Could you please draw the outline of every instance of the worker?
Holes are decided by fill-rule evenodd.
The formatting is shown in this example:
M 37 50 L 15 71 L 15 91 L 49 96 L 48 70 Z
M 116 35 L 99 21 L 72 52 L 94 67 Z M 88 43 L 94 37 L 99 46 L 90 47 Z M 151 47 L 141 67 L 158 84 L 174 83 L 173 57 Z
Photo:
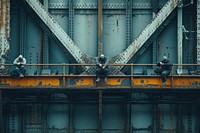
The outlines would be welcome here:
M 167 84 L 166 83 L 166 78 L 169 74 L 170 76 L 171 70 L 171 64 L 169 64 L 169 60 L 168 60 L 167 56 L 163 56 L 163 60 L 158 63 L 157 62 L 157 67 L 154 71 L 155 73 L 161 75 L 161 77 L 163 85 Z
M 105 58 L 104 54 L 101 54 L 100 57 L 97 58 L 96 71 L 96 82 L 99 82 L 102 77 L 106 83 L 108 80 L 107 81 L 108 69 L 108 61 L 106 57 Z
M 15 72 L 14 76 L 15 74 L 15 76 L 24 77 L 26 71 L 24 66 L 26 63 L 26 59 L 21 55 L 19 55 L 14 61 L 14 65 L 16 65 Z

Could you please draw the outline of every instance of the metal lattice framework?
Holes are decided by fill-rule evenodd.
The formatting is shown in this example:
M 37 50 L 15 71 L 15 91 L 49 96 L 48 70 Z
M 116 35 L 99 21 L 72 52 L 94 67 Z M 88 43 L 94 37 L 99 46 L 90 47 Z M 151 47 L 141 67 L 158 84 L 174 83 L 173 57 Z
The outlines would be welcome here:
M 7 56 L 8 51 L 10 47 L 9 43 L 10 33 L 10 1 L 8 0 L 3 1 L 1 0 L 0 3 L 0 9 L 1 7 L 0 14 L 0 63 L 5 63 L 6 61 L 5 57 Z
M 147 26 L 142 32 L 130 45 L 125 51 L 116 57 L 111 60 L 112 63 L 117 64 L 125 64 L 129 62 L 133 57 L 143 46 L 147 41 L 156 31 L 164 22 L 167 18 L 177 6 L 181 0 L 169 0 L 164 6 L 158 13 L 155 17 L 150 24 L 147 25 Z M 120 71 L 123 67 L 118 67 L 117 69 Z
M 166 25 L 171 21 L 173 17 L 166 22 L 167 18 L 174 15 L 170 15 L 177 6 L 182 0 L 169 0 L 164 6 L 157 14 L 152 21 L 142 32 L 128 47 L 126 50 L 117 56 L 113 57 L 110 59 L 110 63 L 115 64 L 125 64 L 133 60 L 133 61 L 137 58 L 137 54 L 135 53 L 143 53 L 148 47 L 159 33 L 166 27 L 161 25 Z M 51 32 L 61 43 L 75 60 L 78 63 L 93 63 L 93 62 L 95 58 L 88 55 L 82 52 L 77 46 L 73 40 L 73 18 L 70 19 L 70 37 L 54 19 L 44 8 L 44 7 L 40 2 L 39 0 L 24 0 L 31 8 L 42 21 L 48 28 Z M 131 20 L 130 16 L 132 16 L 130 10 L 133 10 L 130 8 L 133 8 L 134 4 L 130 4 L 128 0 L 127 2 L 128 6 L 124 5 L 120 5 L 115 8 L 120 7 L 126 8 L 128 14 L 127 15 L 127 19 L 129 20 L 127 23 L 127 29 L 130 29 L 131 23 L 130 25 Z M 73 17 L 75 8 L 78 8 L 76 4 L 75 6 L 72 1 L 70 1 L 68 7 L 70 10 L 69 14 L 72 18 Z M 110 75 L 111 74 L 115 74 L 119 72 L 123 67 L 124 66 L 119 66 L 112 69 L 111 67 Z M 89 67 L 85 67 L 88 73 L 94 73 L 94 69 Z M 128 37 L 127 41 L 129 41 L 131 37 L 130 38 L 131 31 L 127 31 Z M 106 9 L 105 5 L 102 6 Z M 1 41 L 5 43 L 7 41 Z M 7 46 L 5 44 L 1 46 Z M 68 8 L 66 7 L 68 6 L 64 7 L 62 8 Z M 95 4 L 94 9 L 96 6 Z
M 200 0 L 197 0 L 197 64 L 200 64 Z
M 92 57 L 88 57 L 90 56 L 84 53 L 79 49 L 75 43 L 61 27 L 54 19 L 44 8 L 44 6 L 38 1 L 40 0 L 26 0 L 26 1 L 28 4 L 34 11 L 43 22 L 48 28 L 55 36 L 68 51 L 76 61 L 78 63 L 90 63 Z

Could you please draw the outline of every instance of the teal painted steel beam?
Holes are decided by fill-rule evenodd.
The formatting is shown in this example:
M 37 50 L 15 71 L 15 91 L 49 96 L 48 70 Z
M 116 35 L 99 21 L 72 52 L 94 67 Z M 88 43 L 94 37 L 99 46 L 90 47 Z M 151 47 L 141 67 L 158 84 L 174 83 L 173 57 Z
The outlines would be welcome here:
M 102 5 L 102 0 L 98 0 L 98 56 L 100 56 L 103 52 L 102 36 L 103 25 L 102 20 L 103 16 L 102 15 L 102 7 L 103 3 Z
M 102 133 L 102 96 L 103 98 L 102 94 L 102 90 L 99 90 L 99 112 L 98 116 L 99 114 L 98 128 L 98 133 Z
M 182 18 L 183 14 L 182 6 L 182 2 L 181 2 L 178 7 L 177 14 L 177 50 L 178 60 L 178 64 L 183 64 L 183 22 Z M 177 74 L 178 72 L 178 74 L 182 74 L 182 66 L 178 66 Z
M 200 0 L 197 0 L 197 64 L 200 64 Z
M 2 90 L 0 90 L 0 132 L 3 133 L 4 133 L 3 119 L 3 101 L 2 94 Z
M 42 53 L 43 56 L 43 61 L 45 64 L 49 64 L 49 40 L 48 35 L 44 30 L 43 35 L 43 41 L 42 39 L 43 43 L 43 52 L 42 50 L 43 54 Z M 49 2 L 48 0 L 44 0 L 43 4 L 44 2 L 44 7 L 47 12 L 48 12 L 48 8 Z M 44 68 L 48 69 L 50 67 L 48 66 L 44 66 Z
M 157 63 L 157 52 L 158 54 L 157 49 L 158 45 L 157 40 L 156 38 L 153 42 L 153 46 L 152 51 L 153 49 L 152 55 L 153 53 L 152 58 L 152 63 L 155 64 Z M 152 5 L 153 11 L 152 18 L 154 18 L 158 12 L 158 7 L 159 9 L 158 4 L 158 0 L 152 0 Z

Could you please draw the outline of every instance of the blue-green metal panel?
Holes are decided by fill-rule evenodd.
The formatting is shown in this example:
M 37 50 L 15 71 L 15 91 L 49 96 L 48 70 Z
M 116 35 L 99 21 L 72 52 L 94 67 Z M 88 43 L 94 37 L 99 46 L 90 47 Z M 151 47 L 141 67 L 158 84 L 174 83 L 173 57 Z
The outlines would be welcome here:
M 176 24 L 177 24 L 175 20 L 173 20 L 165 29 L 159 36 L 158 39 L 158 61 L 162 60 L 162 59 L 164 55 L 168 57 L 171 63 L 177 63 L 177 31 Z
M 19 45 L 20 39 L 19 41 L 20 37 L 20 31 L 19 26 L 20 28 L 20 22 L 19 24 L 20 19 L 19 16 L 20 18 L 19 8 L 19 4 L 17 4 L 17 2 L 12 1 L 11 4 L 11 13 L 10 26 L 12 27 L 10 33 L 11 40 L 10 41 L 9 60 L 8 58 L 9 63 L 13 63 L 14 59 L 19 55 L 20 48 Z
M 17 105 L 13 104 L 12 103 L 9 107 L 9 110 L 8 110 L 10 114 L 8 116 L 8 122 L 5 124 L 9 124 L 6 126 L 8 126 L 8 130 L 7 128 L 8 133 L 20 133 L 20 122 L 19 109 Z
M 152 12 L 149 10 L 134 10 L 133 13 L 133 18 L 132 22 L 133 20 L 132 33 L 133 31 L 132 40 L 134 40 L 138 35 L 142 34 L 141 33 L 147 25 L 151 22 L 152 18 Z M 152 47 L 149 47 L 136 61 L 137 64 L 153 63 L 151 62 L 152 56 Z
M 92 10 L 88 8 L 89 9 L 76 10 L 74 14 L 74 40 L 77 45 L 83 52 L 88 54 L 89 55 L 93 56 L 97 56 L 97 35 L 98 19 L 97 12 L 96 10 Z M 83 6 L 88 3 L 88 4 L 92 3 L 93 4 L 97 4 L 98 1 L 96 0 L 86 0 L 88 1 L 82 0 L 74 0 L 74 4 L 84 5 Z
M 103 108 L 102 113 L 103 111 L 102 124 L 102 129 L 104 130 L 113 129 L 120 130 L 122 132 L 124 130 L 125 126 L 126 115 L 125 114 L 125 105 L 123 104 L 103 104 Z M 115 131 L 118 132 L 120 131 Z M 106 131 L 105 133 L 107 133 Z
M 67 64 L 69 63 L 69 59 L 68 58 L 65 50 L 61 47 L 60 46 L 57 41 L 54 40 L 50 38 L 49 43 L 49 60 L 50 64 L 63 64 L 63 63 Z M 67 11 L 51 10 L 50 12 L 54 18 L 60 25 L 64 30 L 66 32 L 68 32 L 68 23 L 69 19 L 68 17 L 68 13 Z M 53 73 L 57 73 L 58 71 L 59 75 L 61 72 L 62 74 L 63 68 L 59 66 L 51 66 L 50 69 L 51 67 L 51 72 Z M 66 66 L 66 72 L 68 75 L 69 71 L 69 67 L 67 66 Z
M 164 104 L 160 104 L 162 105 L 158 105 L 159 114 L 157 114 L 159 117 L 160 122 L 159 124 L 161 132 L 163 131 L 167 131 L 167 130 L 172 132 L 174 133 L 176 132 L 177 122 L 176 111 L 177 107 L 176 105 Z
M 85 10 L 80 10 L 75 13 L 74 22 L 75 20 L 74 29 L 74 40 L 77 45 L 83 52 L 88 54 L 92 56 L 97 56 L 97 26 L 98 28 L 97 21 L 97 12 L 92 10 L 88 10 L 84 11 Z
M 188 32 L 184 32 L 183 35 L 183 63 L 190 64 L 195 64 L 196 62 L 196 58 L 194 58 L 194 56 L 196 52 L 196 45 L 195 45 L 197 40 L 196 39 L 196 31 L 195 33 L 196 26 L 193 22 L 197 21 L 196 20 L 196 16 L 193 15 L 195 11 L 194 12 L 195 7 L 194 5 L 189 7 L 194 9 L 187 10 L 189 9 L 187 7 L 185 10 L 184 9 L 185 13 L 185 14 L 183 18 L 184 24 L 183 24 L 185 28 Z
M 68 59 L 66 54 L 63 52 L 62 48 L 58 46 L 58 45 L 54 40 L 50 39 L 50 49 L 49 47 L 50 53 L 50 57 L 49 55 L 50 60 L 50 64 L 65 64 L 63 63 L 67 64 L 69 63 L 69 59 Z M 50 67 L 52 75 L 53 74 L 57 74 L 55 73 L 61 74 L 63 71 L 63 67 L 59 66 L 52 66 Z M 65 68 L 66 70 L 66 74 L 70 73 L 69 72 L 69 67 L 67 66 Z
M 73 114 L 72 118 L 74 118 L 74 127 L 76 131 L 77 129 L 77 132 L 84 129 L 90 130 L 89 129 L 93 130 L 97 130 L 98 128 L 98 104 L 77 104 L 75 105 L 74 106 Z
M 110 11 L 106 11 L 106 12 L 103 16 L 103 50 L 106 56 L 111 56 L 109 57 L 115 56 L 119 54 L 125 50 L 126 46 L 126 17 L 125 12 L 121 11 L 120 11 L 117 13 L 112 10 Z
M 151 127 L 153 122 L 152 116 L 153 112 L 153 111 L 152 107 L 153 108 L 151 104 L 138 104 L 134 105 L 131 105 L 131 123 L 132 129 L 134 133 L 140 133 L 142 131 L 144 133 L 150 133 L 151 131 L 152 130 L 148 127 Z
M 26 30 L 27 35 L 25 36 L 27 36 L 26 40 L 25 53 L 24 57 L 26 58 L 28 64 L 40 64 L 41 62 L 41 57 L 42 49 L 41 51 L 42 45 L 42 30 L 37 23 L 36 24 L 33 17 L 27 16 L 27 32 Z M 35 71 L 40 72 L 40 69 L 42 69 L 38 66 L 28 66 L 30 67 L 26 67 L 27 73 L 30 74 L 34 74 Z
M 34 133 L 38 133 L 42 132 L 42 124 L 41 126 L 42 122 L 41 108 L 41 104 L 26 104 L 25 107 L 25 113 L 21 115 L 25 115 L 22 117 L 23 121 L 23 125 L 22 132 L 26 133 L 30 133 L 30 132 Z M 24 120 L 23 118 L 24 116 Z
M 191 132 L 189 133 L 197 133 L 199 131 L 197 123 L 199 114 L 200 113 L 196 111 L 196 107 L 194 107 L 198 105 L 192 104 L 187 104 L 189 105 L 184 105 L 182 108 L 182 126 L 183 132 L 187 133 Z
M 55 129 L 65 129 L 65 130 L 69 128 L 69 108 L 68 104 L 50 104 L 49 106 L 48 104 L 47 111 L 47 123 L 49 130 L 49 132 L 54 130 Z

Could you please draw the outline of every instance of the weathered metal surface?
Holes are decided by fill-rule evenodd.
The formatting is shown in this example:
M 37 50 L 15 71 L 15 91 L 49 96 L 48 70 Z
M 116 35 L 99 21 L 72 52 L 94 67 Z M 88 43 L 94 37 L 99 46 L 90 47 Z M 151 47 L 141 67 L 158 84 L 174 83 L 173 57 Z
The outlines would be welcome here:
M 179 88 L 196 88 L 196 89 L 200 88 L 200 77 L 198 76 L 171 76 L 167 78 L 167 83 L 166 85 L 162 85 L 161 77 L 157 76 L 133 76 L 133 78 L 130 76 L 113 77 L 109 77 L 107 82 L 102 81 L 98 83 L 95 82 L 95 76 L 75 76 L 70 75 L 72 76 L 28 76 L 24 78 L 15 78 L 7 76 L 5 77 L 0 77 L 0 87 L 3 88 L 24 88 L 22 87 L 30 88 L 34 88 L 32 87 L 39 88 L 67 88 L 74 89 L 79 88 L 88 89 L 93 88 L 98 89 L 105 88 L 109 89 L 110 88 L 127 88 L 131 89 L 140 88 L 170 88 L 174 89 Z
M 74 3 L 74 8 L 77 9 L 98 9 L 98 4 L 96 3 L 90 3 L 87 1 L 83 3 L 78 2 Z M 103 9 L 126 9 L 126 3 L 124 2 L 115 3 L 113 2 L 109 2 L 107 3 L 103 3 Z M 62 2 L 64 3 L 59 3 L 53 2 L 55 3 L 50 3 L 49 5 L 49 9 L 67 9 L 69 8 L 69 4 Z M 141 3 L 137 2 L 132 4 L 132 9 L 152 9 L 152 5 L 149 3 Z M 161 7 L 163 6 L 163 3 L 162 3 L 158 6 Z M 114 1 L 117 2 L 119 1 Z
M 42 87 L 57 87 L 61 85 L 61 83 L 59 79 L 60 78 L 52 77 L 27 77 L 23 79 L 21 78 L 12 78 L 14 77 L 9 78 L 3 77 L 5 78 L 0 78 L 0 86 L 9 87 L 37 87 L 35 86 Z
M 125 51 L 111 60 L 111 62 L 114 62 L 116 64 L 123 64 L 128 62 L 135 54 L 144 44 L 158 28 L 172 12 L 177 6 L 181 0 L 169 0 L 164 6 L 158 13 L 154 19 L 152 21 L 143 31 L 131 44 Z M 119 70 L 123 67 L 118 67 L 118 71 Z
M 10 47 L 9 43 L 10 35 L 10 0 L 1 0 L 0 3 L 0 63 L 4 63 L 6 62 L 6 58 L 4 57 L 7 57 L 8 51 Z
M 183 54 L 182 56 L 183 52 L 183 29 L 182 24 L 183 26 L 182 15 L 183 13 L 181 4 L 183 3 L 180 3 L 179 7 L 178 5 L 177 18 L 178 23 L 177 21 L 178 25 L 177 26 L 177 43 L 178 41 L 177 46 L 178 60 L 178 64 L 183 64 Z M 178 74 L 182 74 L 182 66 L 178 66 Z
M 63 45 L 74 58 L 78 63 L 91 63 L 89 62 L 93 60 L 91 59 L 90 59 L 89 55 L 86 54 L 81 51 L 73 41 L 54 19 L 53 18 L 49 13 L 45 11 L 43 5 L 37 0 L 26 0 L 26 1 L 29 5 L 36 13 L 49 29 L 57 38 Z
M 0 90 L 0 132 L 4 133 L 2 132 L 4 132 L 3 119 L 3 101 L 2 94 L 2 90 Z
M 102 14 L 102 0 L 98 0 L 98 56 L 100 56 L 101 55 L 103 51 L 102 36 L 102 28 L 103 30 L 102 26 L 103 28 L 102 17 L 103 19 Z
M 200 0 L 197 0 L 197 64 L 200 64 Z

